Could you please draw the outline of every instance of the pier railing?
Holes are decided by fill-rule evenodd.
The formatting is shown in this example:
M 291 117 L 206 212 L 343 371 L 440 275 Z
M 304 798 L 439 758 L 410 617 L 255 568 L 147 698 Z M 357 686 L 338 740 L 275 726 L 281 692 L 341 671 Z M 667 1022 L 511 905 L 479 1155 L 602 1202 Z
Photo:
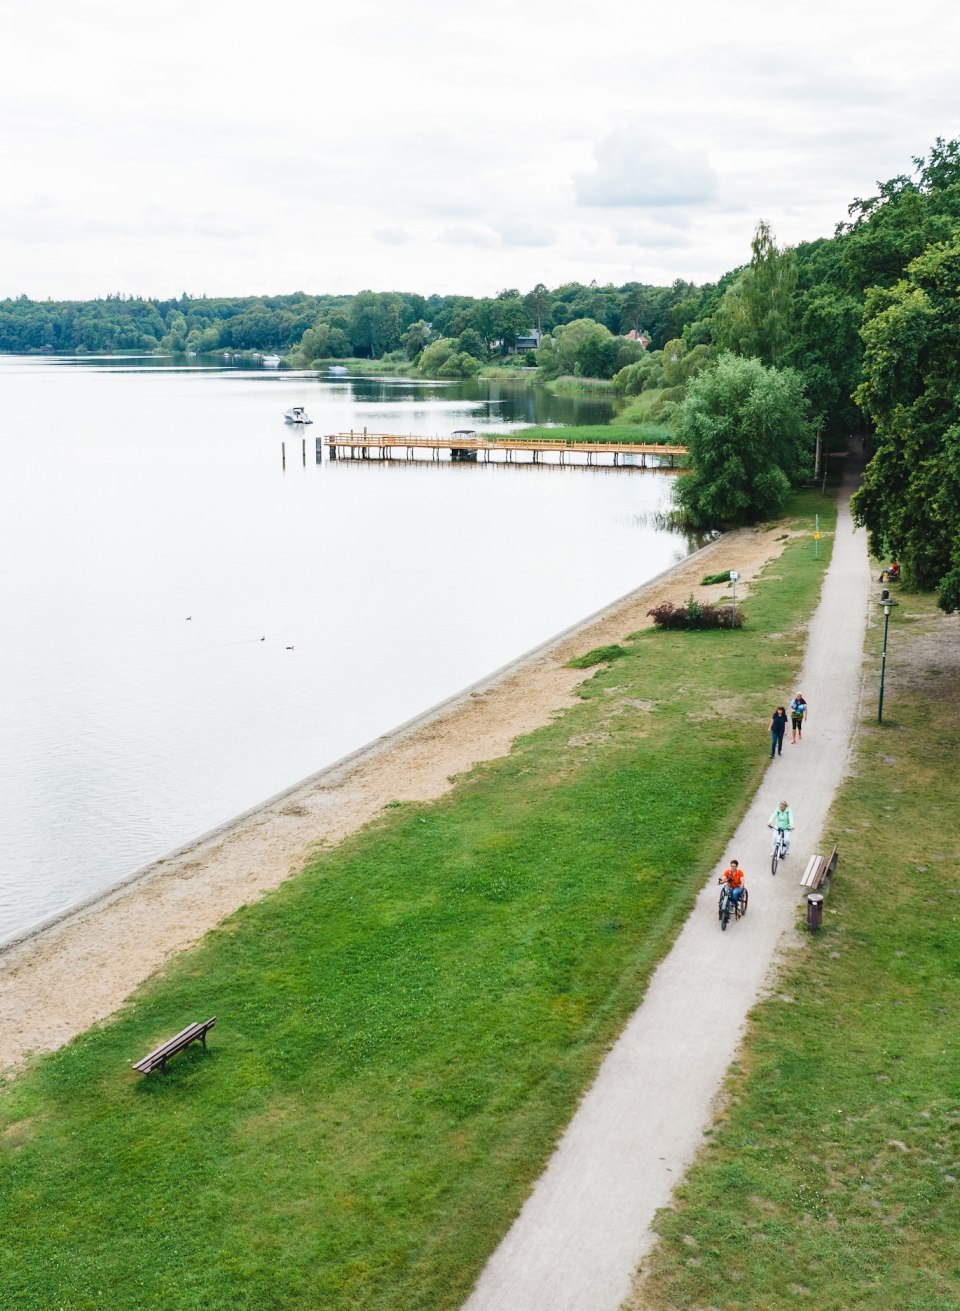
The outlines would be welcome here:
M 365 431 L 326 435 L 322 440 L 329 450 L 331 458 L 390 459 L 402 451 L 406 459 L 414 458 L 417 450 L 430 450 L 434 459 L 439 459 L 441 451 L 448 450 L 453 461 L 475 461 L 482 456 L 485 462 L 498 453 L 509 463 L 516 453 L 531 453 L 535 464 L 543 453 L 556 454 L 562 464 L 569 455 L 582 455 L 590 465 L 598 455 L 612 456 L 614 465 L 619 464 L 621 455 L 640 456 L 644 468 L 648 457 L 655 457 L 673 467 L 675 458 L 688 455 L 684 445 L 618 441 L 606 443 L 556 440 L 539 438 L 525 439 L 522 434 L 499 438 L 457 433 L 441 437 L 371 433 Z

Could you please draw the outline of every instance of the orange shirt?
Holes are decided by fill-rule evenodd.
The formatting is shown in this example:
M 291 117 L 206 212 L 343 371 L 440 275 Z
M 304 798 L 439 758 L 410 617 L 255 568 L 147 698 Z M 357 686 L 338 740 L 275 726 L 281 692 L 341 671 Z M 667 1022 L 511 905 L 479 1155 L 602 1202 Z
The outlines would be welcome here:
M 738 867 L 735 871 L 728 868 L 724 872 L 722 877 L 726 883 L 733 887 L 738 887 L 742 886 L 744 876 L 744 872 L 742 868 Z

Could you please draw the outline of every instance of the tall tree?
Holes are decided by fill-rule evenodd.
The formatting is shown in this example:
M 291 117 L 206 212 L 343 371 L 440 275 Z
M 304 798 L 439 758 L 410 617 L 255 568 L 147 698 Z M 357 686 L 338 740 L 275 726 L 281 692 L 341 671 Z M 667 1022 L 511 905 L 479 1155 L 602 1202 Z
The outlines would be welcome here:
M 678 416 L 677 436 L 688 446 L 693 469 L 676 483 L 675 499 L 692 525 L 710 527 L 737 524 L 776 514 L 783 506 L 791 486 L 809 474 L 813 441 L 802 377 L 794 371 L 763 366 L 756 357 L 744 358 L 728 352 L 720 356 L 715 368 L 704 370 L 691 380 Z
M 524 304 L 529 313 L 535 320 L 538 332 L 542 335 L 543 329 L 543 321 L 549 309 L 551 298 L 547 288 L 542 282 L 535 285 L 524 299 Z
M 906 276 L 891 289 L 877 288 L 868 295 L 864 327 L 864 379 L 856 396 L 876 427 L 876 451 L 866 471 L 864 484 L 852 500 L 855 519 L 869 529 L 873 549 L 879 554 L 894 553 L 901 562 L 905 581 L 923 589 L 938 588 L 938 603 L 948 611 L 960 610 L 960 241 L 931 247 L 909 265 Z
M 793 314 L 793 295 L 797 281 L 796 260 L 793 250 L 779 248 L 768 223 L 760 220 L 751 245 L 752 259 L 737 281 L 728 290 L 714 319 L 714 339 L 719 347 L 744 356 L 754 356 L 767 365 L 782 364 L 789 343 Z

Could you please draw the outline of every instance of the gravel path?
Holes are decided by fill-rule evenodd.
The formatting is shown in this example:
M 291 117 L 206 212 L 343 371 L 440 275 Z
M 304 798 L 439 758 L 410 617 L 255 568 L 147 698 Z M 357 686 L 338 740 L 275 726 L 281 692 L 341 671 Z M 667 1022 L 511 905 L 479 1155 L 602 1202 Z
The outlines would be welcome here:
M 646 997 L 606 1059 L 519 1217 L 484 1270 L 464 1311 L 616 1311 L 629 1295 L 636 1270 L 657 1239 L 650 1227 L 658 1208 L 665 1206 L 701 1144 L 726 1072 L 739 1047 L 747 1015 L 769 983 L 779 947 L 792 936 L 803 891 L 798 884 L 809 854 L 833 843 L 822 831 L 828 809 L 848 767 L 859 702 L 863 642 L 871 580 L 864 533 L 855 536 L 848 507 L 849 484 L 841 497 L 834 553 L 812 623 L 799 687 L 771 690 L 771 706 L 802 690 L 811 708 L 802 743 L 791 745 L 788 730 L 782 758 L 774 760 L 719 869 L 713 871 L 673 949 L 654 974 Z M 716 916 L 716 877 L 731 855 L 745 868 L 750 896 L 749 914 L 722 934 Z M 774 880 L 770 873 L 768 818 L 781 798 L 790 801 L 797 826 L 791 855 Z M 768 750 L 768 734 L 759 734 L 758 750 Z

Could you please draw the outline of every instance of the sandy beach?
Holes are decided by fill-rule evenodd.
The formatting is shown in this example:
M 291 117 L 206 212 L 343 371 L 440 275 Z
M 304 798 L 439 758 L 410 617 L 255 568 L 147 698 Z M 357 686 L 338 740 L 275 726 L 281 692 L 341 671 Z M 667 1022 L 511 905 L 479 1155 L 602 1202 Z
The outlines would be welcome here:
M 665 600 L 683 601 L 696 587 L 698 598 L 729 596 L 728 587 L 698 588 L 700 577 L 735 567 L 741 573 L 738 596 L 749 594 L 749 580 L 783 548 L 782 532 L 743 529 L 724 536 L 614 604 L 488 678 L 171 856 L 158 860 L 126 883 L 0 952 L 0 1067 L 10 1076 L 32 1056 L 51 1050 L 115 1012 L 132 992 L 170 957 L 198 940 L 226 916 L 301 871 L 314 852 L 338 842 L 370 821 L 391 801 L 430 800 L 450 789 L 451 779 L 476 763 L 506 754 L 515 738 L 549 721 L 552 715 L 575 703 L 575 689 L 587 674 L 564 667 L 572 656 L 619 640 L 650 623 L 646 611 Z

